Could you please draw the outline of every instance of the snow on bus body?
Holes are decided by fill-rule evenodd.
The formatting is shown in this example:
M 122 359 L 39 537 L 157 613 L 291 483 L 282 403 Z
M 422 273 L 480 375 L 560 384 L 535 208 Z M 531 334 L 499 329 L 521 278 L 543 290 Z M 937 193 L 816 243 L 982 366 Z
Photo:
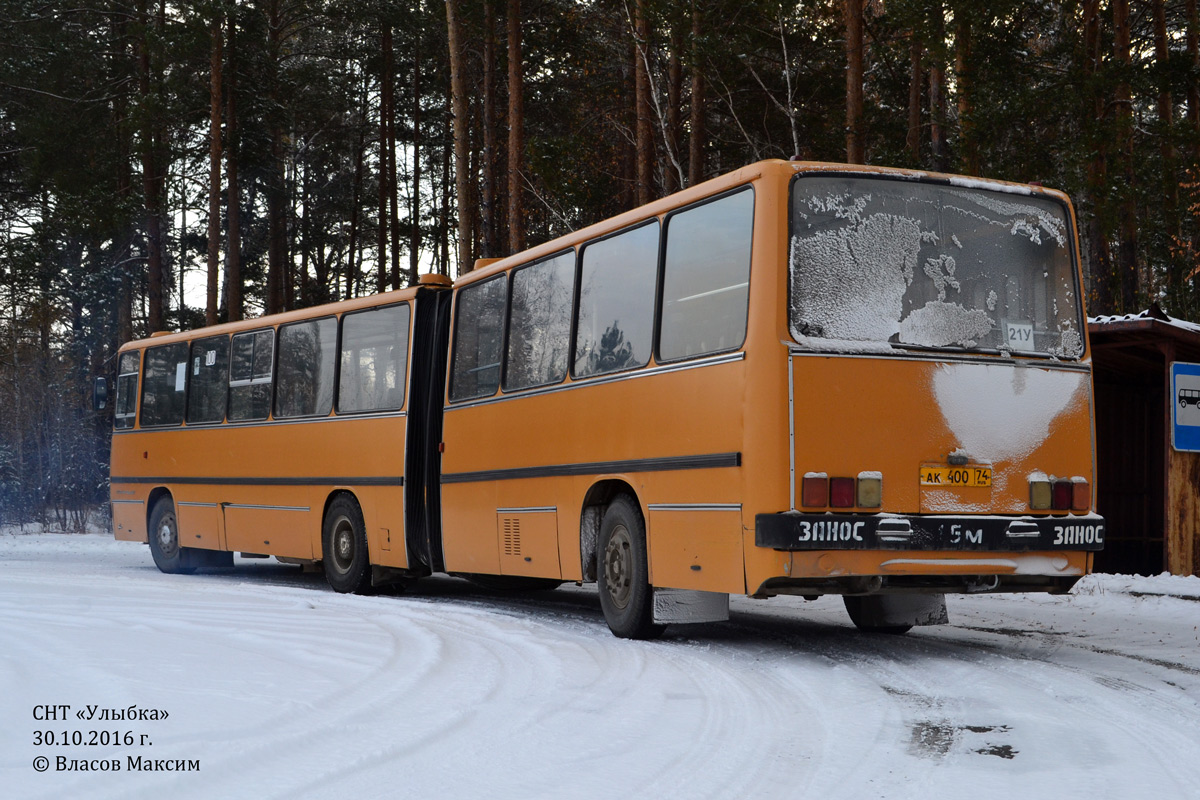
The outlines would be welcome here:
M 1090 568 L 1090 554 L 1103 539 L 1103 520 L 1093 513 L 1088 491 L 1086 508 L 1032 509 L 1028 474 L 1039 471 L 1073 488 L 1077 478 L 1086 483 L 1094 470 L 1091 372 L 1083 329 L 1072 213 L 1066 197 L 1050 190 L 960 178 L 924 183 L 911 176 L 846 171 L 801 175 L 793 185 L 789 255 L 791 347 L 795 474 L 853 475 L 874 472 L 883 476 L 880 508 L 807 505 L 798 485 L 793 520 L 795 538 L 802 537 L 801 520 L 810 520 L 808 545 L 793 540 L 783 567 L 784 580 L 767 581 L 766 591 L 838 589 L 826 579 L 866 576 L 887 576 L 967 578 L 971 573 L 1029 579 L 990 582 L 994 588 L 1064 590 Z M 942 471 L 957 464 L 987 476 L 976 485 L 928 485 L 913 472 Z M 820 529 L 838 542 L 822 541 L 816 532 L 822 516 L 837 526 Z M 900 559 L 896 549 L 920 550 Z M 838 519 L 851 522 L 848 539 Z

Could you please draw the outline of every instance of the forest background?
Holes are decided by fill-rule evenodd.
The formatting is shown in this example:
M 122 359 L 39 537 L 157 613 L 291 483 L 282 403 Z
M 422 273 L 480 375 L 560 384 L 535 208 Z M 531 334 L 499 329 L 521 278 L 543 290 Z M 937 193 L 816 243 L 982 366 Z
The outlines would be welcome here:
M 767 0 L 176 0 L 4 0 L 0 13 L 0 524 L 38 520 L 74 529 L 106 498 L 110 413 L 90 411 L 91 378 L 113 374 L 119 344 L 163 329 L 186 329 L 406 286 L 422 271 L 462 274 L 479 258 L 506 255 L 761 158 L 788 157 L 933 169 L 1060 187 L 1077 203 L 1090 313 L 1132 313 L 1155 301 L 1175 317 L 1195 318 L 1200 309 L 1194 269 L 1200 262 L 1200 36 L 1196 1 Z

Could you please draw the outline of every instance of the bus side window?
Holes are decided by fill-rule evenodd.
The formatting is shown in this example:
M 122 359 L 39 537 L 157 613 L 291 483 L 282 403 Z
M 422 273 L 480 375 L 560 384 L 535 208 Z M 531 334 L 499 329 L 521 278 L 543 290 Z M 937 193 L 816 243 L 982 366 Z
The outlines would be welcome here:
M 325 416 L 331 412 L 333 399 L 337 322 L 333 316 L 320 319 L 281 326 L 279 338 L 279 370 L 275 403 L 275 416 L 279 418 L 301 416 Z
M 648 363 L 651 350 L 658 254 L 659 226 L 656 221 L 591 243 L 583 249 L 573 375 L 583 377 L 640 367 Z
M 745 339 L 748 305 L 753 221 L 754 191 L 750 188 L 673 214 L 667 219 L 666 248 L 658 357 L 665 361 L 737 349 Z
M 504 376 L 504 389 L 509 391 L 558 383 L 565 377 L 568 361 L 571 314 L 575 274 L 575 252 L 571 250 L 535 264 L 513 271 L 511 307 Z
M 468 286 L 460 290 L 456 299 L 455 330 L 450 396 L 452 401 L 483 397 L 493 395 L 500 384 L 500 365 L 506 302 L 507 276 L 501 275 L 483 282 Z
M 132 428 L 136 418 L 138 379 L 140 368 L 140 352 L 126 352 L 120 356 L 116 386 L 116 399 L 114 411 L 114 427 L 118 429 Z
M 410 311 L 407 303 L 346 314 L 342 317 L 342 330 L 337 408 L 339 414 L 375 411 L 392 411 L 401 409 L 404 402 Z
M 177 426 L 182 424 L 184 417 L 188 343 L 178 343 L 146 349 L 145 376 L 142 387 L 141 422 L 142 427 L 157 426 Z
M 229 340 L 227 336 L 216 336 L 193 341 L 191 348 L 191 358 L 189 363 L 190 377 L 188 389 L 187 420 L 189 424 L 222 422 L 226 415 L 229 350 Z
M 274 330 L 269 329 L 247 333 L 237 334 L 232 337 L 229 389 L 229 402 L 228 417 L 230 421 L 260 420 L 267 418 L 270 408 L 274 346 Z

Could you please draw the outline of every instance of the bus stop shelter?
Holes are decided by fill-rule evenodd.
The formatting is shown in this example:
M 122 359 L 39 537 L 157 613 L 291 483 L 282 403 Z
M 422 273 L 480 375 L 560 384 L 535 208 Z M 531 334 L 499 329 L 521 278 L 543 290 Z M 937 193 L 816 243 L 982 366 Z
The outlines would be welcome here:
M 1094 372 L 1097 453 L 1096 508 L 1107 520 L 1105 549 L 1096 555 L 1096 571 L 1115 573 L 1200 575 L 1200 453 L 1175 450 L 1172 438 L 1178 404 L 1171 385 L 1172 362 L 1200 363 L 1200 325 L 1170 317 L 1155 304 L 1141 314 L 1090 318 L 1088 325 Z

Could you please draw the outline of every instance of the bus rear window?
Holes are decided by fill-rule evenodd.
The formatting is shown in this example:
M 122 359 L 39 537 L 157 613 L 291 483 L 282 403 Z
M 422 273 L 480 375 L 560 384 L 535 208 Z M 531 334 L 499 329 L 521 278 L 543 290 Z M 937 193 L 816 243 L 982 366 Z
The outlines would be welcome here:
M 790 320 L 792 336 L 803 345 L 853 347 L 855 343 L 1032 353 L 1062 358 L 1077 358 L 1082 352 L 1080 305 L 1072 255 L 1073 235 L 1063 205 L 1048 197 L 990 190 L 966 181 L 948 185 L 864 176 L 802 176 L 793 182 L 791 201 L 790 284 Z

